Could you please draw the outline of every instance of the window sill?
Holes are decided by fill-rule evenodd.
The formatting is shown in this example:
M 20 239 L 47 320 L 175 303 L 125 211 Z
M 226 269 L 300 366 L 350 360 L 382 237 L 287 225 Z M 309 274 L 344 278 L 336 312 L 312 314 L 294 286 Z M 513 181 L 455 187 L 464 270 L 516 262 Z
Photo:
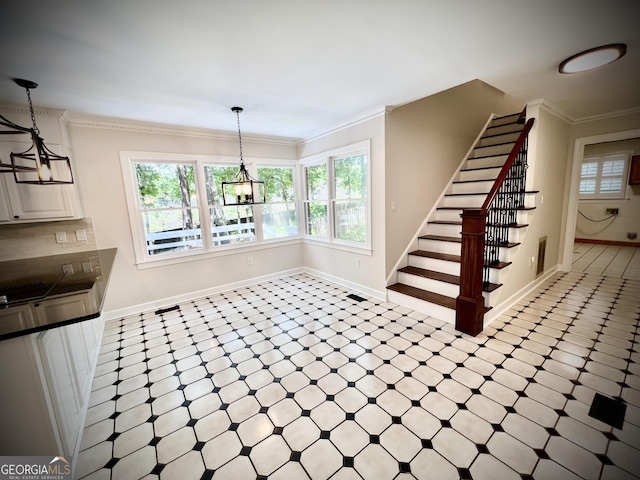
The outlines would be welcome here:
M 316 239 L 318 238 L 304 237 L 302 243 L 317 246 L 338 250 L 346 251 L 352 253 L 360 254 L 370 256 L 372 256 L 372 248 L 364 246 L 359 246 L 352 244 L 341 243 L 324 240 Z

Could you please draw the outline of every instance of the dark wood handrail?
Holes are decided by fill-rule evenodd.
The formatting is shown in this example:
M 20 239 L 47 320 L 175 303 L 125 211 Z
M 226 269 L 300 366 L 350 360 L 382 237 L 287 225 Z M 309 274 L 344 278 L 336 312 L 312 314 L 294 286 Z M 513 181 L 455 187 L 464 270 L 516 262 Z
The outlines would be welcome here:
M 531 118 L 527 122 L 507 159 L 494 183 L 481 208 L 483 212 L 487 211 L 493 199 L 504 182 L 514 162 L 534 123 L 535 118 Z

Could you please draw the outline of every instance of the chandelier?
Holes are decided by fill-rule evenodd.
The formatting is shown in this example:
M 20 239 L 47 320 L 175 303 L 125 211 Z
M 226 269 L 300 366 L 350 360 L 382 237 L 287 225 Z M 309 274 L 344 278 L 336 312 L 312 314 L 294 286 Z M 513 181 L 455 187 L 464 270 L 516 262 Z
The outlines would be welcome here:
M 19 79 L 14 79 L 15 84 L 26 89 L 32 123 L 30 128 L 17 125 L 0 114 L 0 127 L 4 127 L 8 130 L 0 130 L 0 134 L 27 134 L 31 136 L 31 145 L 26 151 L 15 153 L 10 153 L 10 163 L 5 163 L 0 157 L 0 173 L 13 173 L 16 183 L 45 185 L 54 184 L 70 184 L 74 183 L 69 157 L 59 155 L 50 150 L 45 144 L 36 123 L 34 111 L 29 89 L 37 88 L 38 84 L 29 80 Z
M 236 113 L 237 119 L 239 141 L 240 163 L 240 169 L 233 181 L 227 182 L 222 182 L 222 192 L 224 205 L 243 205 L 260 204 L 265 203 L 266 199 L 265 194 L 265 186 L 264 182 L 257 180 L 250 176 L 244 163 L 242 148 L 242 142 L 239 115 L 244 109 L 240 107 L 232 107 L 231 110 Z

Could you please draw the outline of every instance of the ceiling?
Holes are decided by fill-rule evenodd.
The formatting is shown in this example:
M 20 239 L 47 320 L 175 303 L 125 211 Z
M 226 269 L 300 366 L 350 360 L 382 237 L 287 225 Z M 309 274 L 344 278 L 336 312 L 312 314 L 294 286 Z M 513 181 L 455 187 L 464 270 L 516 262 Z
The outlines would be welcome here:
M 0 103 L 26 104 L 26 94 L 10 80 L 24 77 L 41 85 L 31 93 L 36 106 L 63 109 L 78 114 L 226 131 L 236 130 L 236 117 L 229 109 L 236 104 L 245 108 L 241 121 L 243 133 L 305 139 L 392 106 L 402 105 L 477 78 L 524 101 L 544 98 L 570 119 L 578 120 L 613 112 L 640 108 L 640 31 L 634 0 L 399 0 L 96 0 L 0 0 Z M 606 43 L 627 43 L 628 53 L 618 62 L 587 73 L 568 75 L 557 74 L 558 63 L 574 53 Z

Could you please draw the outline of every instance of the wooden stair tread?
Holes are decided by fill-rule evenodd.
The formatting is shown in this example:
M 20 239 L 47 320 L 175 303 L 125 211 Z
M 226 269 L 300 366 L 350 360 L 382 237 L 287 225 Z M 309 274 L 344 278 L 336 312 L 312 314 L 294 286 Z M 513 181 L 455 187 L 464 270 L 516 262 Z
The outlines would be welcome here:
M 411 266 L 407 266 L 400 269 L 397 271 L 421 277 L 455 285 L 460 285 L 460 277 L 458 276 Z M 499 284 L 490 283 L 482 287 L 485 292 L 491 292 L 502 286 Z
M 480 207 L 466 207 L 450 206 L 448 207 L 437 207 L 436 210 L 459 210 L 461 211 L 465 209 L 472 209 L 470 208 L 476 209 Z M 498 210 L 503 210 L 507 211 L 512 210 L 524 211 L 533 210 L 537 208 L 535 207 L 514 207 L 510 208 L 501 208 Z
M 456 225 L 461 226 L 463 222 L 459 221 L 449 221 L 439 220 L 435 220 L 433 221 L 429 221 L 428 224 L 452 225 Z M 530 226 L 527 224 L 510 224 L 508 225 L 503 225 L 512 228 L 522 228 Z M 487 224 L 487 226 L 495 226 L 497 225 L 491 224 Z
M 435 240 L 448 242 L 457 243 L 461 243 L 461 237 L 451 237 L 447 236 L 431 235 L 424 235 L 419 237 L 420 239 L 431 240 Z
M 410 255 L 419 256 L 425 258 L 430 258 L 438 260 L 460 263 L 461 259 L 460 255 L 455 255 L 437 252 L 434 252 L 422 250 L 417 250 L 408 253 Z M 512 264 L 509 262 L 499 262 L 492 265 L 487 265 L 491 267 L 489 268 L 502 269 Z
M 445 197 L 450 196 L 463 196 L 484 195 L 488 195 L 488 192 L 466 192 L 464 193 L 449 193 L 445 194 Z M 518 193 L 529 194 L 536 194 L 540 192 L 538 191 L 523 191 L 525 192 L 520 192 Z M 502 193 L 499 192 L 495 195 L 512 195 L 512 192 L 508 192 Z
M 454 310 L 456 309 L 456 299 L 446 296 L 424 290 L 414 287 L 399 283 L 387 286 L 387 289 L 392 290 L 407 295 Z

